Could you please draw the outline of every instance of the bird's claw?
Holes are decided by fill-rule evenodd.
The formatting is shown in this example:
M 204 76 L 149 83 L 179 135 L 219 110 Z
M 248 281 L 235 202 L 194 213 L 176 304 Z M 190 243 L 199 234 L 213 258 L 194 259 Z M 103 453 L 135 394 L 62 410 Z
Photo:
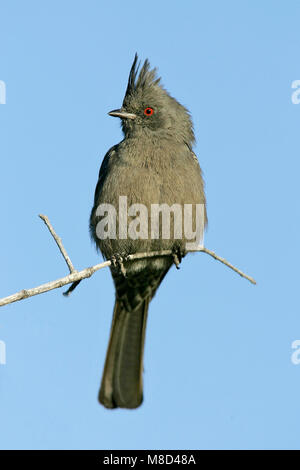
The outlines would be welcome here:
M 124 266 L 123 262 L 126 261 L 126 256 L 123 256 L 119 254 L 114 254 L 111 258 L 110 260 L 112 264 L 113 268 L 114 268 L 120 272 L 125 278 L 126 276 L 126 270 Z
M 179 247 L 175 247 L 173 250 L 172 257 L 173 255 L 173 261 L 176 267 L 176 269 L 180 269 L 180 264 L 182 260 L 182 259 L 185 255 L 186 254 L 184 250 Z

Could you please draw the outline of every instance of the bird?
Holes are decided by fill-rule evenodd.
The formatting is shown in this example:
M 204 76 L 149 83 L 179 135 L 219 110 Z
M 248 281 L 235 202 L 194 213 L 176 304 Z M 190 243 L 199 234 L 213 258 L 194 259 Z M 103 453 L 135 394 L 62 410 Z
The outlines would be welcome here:
M 207 222 L 206 203 L 203 175 L 198 160 L 193 150 L 195 139 L 192 120 L 189 111 L 167 92 L 157 74 L 157 68 L 151 68 L 148 58 L 141 64 L 136 53 L 129 74 L 126 91 L 121 108 L 108 112 L 110 116 L 120 118 L 124 138 L 107 152 L 102 162 L 95 191 L 93 207 L 90 216 L 90 234 L 98 249 L 106 260 L 112 260 L 110 268 L 115 288 L 115 302 L 108 346 L 98 399 L 101 404 L 110 409 L 117 408 L 135 409 L 143 403 L 143 361 L 146 327 L 149 304 L 162 281 L 174 263 L 178 265 L 185 253 L 185 235 L 180 240 L 174 237 L 164 238 L 160 232 L 159 237 L 124 237 L 117 233 L 115 237 L 99 237 L 97 233 L 97 225 L 103 218 L 96 209 L 102 204 L 118 207 L 120 196 L 125 197 L 128 205 L 141 204 L 150 211 L 152 204 L 181 204 L 201 204 L 204 208 L 204 226 Z M 170 249 L 174 255 L 127 260 L 129 254 L 145 253 Z

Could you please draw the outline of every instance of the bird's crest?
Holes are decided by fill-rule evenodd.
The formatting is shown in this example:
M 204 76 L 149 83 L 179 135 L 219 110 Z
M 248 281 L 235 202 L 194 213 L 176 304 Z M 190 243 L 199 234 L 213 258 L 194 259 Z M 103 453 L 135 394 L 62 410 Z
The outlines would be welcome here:
M 138 56 L 136 53 L 134 59 L 129 75 L 127 87 L 123 102 L 123 106 L 129 113 L 139 113 L 141 109 L 141 105 L 148 106 L 156 106 L 160 112 L 159 119 L 152 122 L 157 124 L 157 128 L 163 129 L 170 134 L 175 139 L 180 140 L 192 145 L 194 141 L 193 127 L 190 115 L 187 109 L 183 106 L 174 98 L 170 95 L 160 82 L 161 78 L 157 76 L 157 68 L 151 69 L 147 58 L 142 66 L 138 60 Z M 132 131 L 132 128 L 137 125 L 142 129 L 148 128 L 135 122 L 122 119 L 122 127 L 125 135 Z M 143 122 L 151 124 L 151 120 Z
M 145 89 L 151 86 L 159 85 L 160 77 L 157 78 L 156 76 L 157 68 L 150 69 L 150 64 L 147 58 L 140 69 L 140 62 L 138 62 L 138 56 L 136 52 L 134 59 L 130 72 L 125 96 L 131 95 L 141 89 Z

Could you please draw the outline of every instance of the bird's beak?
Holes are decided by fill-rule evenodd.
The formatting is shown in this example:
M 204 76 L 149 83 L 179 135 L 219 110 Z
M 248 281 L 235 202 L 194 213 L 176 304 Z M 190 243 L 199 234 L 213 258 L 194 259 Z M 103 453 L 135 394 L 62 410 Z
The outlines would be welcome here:
M 108 115 L 115 117 L 118 117 L 122 119 L 130 119 L 134 120 L 137 116 L 135 114 L 126 112 L 125 110 L 121 109 L 117 109 L 109 112 Z

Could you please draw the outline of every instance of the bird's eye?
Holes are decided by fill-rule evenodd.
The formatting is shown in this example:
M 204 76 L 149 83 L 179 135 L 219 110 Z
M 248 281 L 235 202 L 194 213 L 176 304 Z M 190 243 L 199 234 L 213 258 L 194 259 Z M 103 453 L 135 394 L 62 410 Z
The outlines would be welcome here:
M 153 108 L 149 107 L 148 107 L 144 109 L 144 113 L 146 116 L 150 116 L 153 115 L 154 111 Z

